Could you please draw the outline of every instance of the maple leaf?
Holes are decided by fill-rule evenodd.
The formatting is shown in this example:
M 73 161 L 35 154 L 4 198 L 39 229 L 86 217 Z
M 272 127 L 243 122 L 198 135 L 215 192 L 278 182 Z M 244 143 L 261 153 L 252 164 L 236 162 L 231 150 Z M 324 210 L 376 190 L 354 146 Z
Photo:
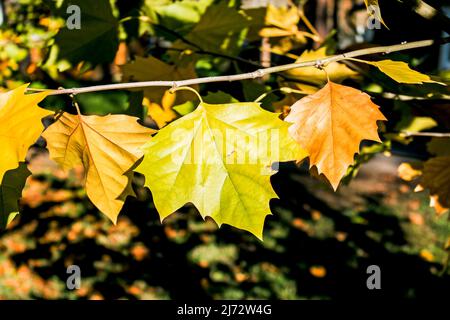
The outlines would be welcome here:
M 284 72 L 288 76 L 305 82 L 320 85 L 325 84 L 329 78 L 331 81 L 340 82 L 348 78 L 353 78 L 357 77 L 358 73 L 352 70 L 345 65 L 337 62 L 333 62 L 326 65 L 324 68 L 326 72 L 315 67 L 309 67 L 297 68 Z M 327 47 L 322 47 L 316 50 L 305 50 L 296 61 L 296 63 L 321 59 L 327 57 L 326 51 Z
M 387 120 L 380 111 L 378 106 L 373 103 L 368 95 L 356 89 L 337 84 L 330 81 L 327 85 L 316 93 L 302 98 L 293 105 L 289 114 L 284 120 L 293 123 L 289 130 L 292 136 L 310 155 L 310 166 L 316 166 L 319 174 L 323 173 L 335 190 L 336 190 L 349 165 L 353 163 L 355 153 L 359 152 L 360 142 L 365 139 L 381 142 L 377 132 L 377 120 Z
M 3 176 L 0 186 L 0 230 L 6 227 L 14 218 L 19 212 L 19 208 L 18 201 L 22 194 L 22 190 L 28 177 L 32 174 L 28 169 L 26 163 L 20 162 L 17 168 L 7 171 Z
M 115 223 L 127 195 L 133 195 L 130 183 L 131 174 L 130 170 L 143 155 L 139 148 L 146 142 L 154 131 L 144 127 L 137 123 L 137 118 L 124 115 L 92 116 L 76 115 L 64 113 L 42 135 L 46 139 L 51 158 L 65 169 L 69 169 L 82 163 L 86 173 L 86 191 L 88 196 L 98 209 L 104 213 Z
M 430 190 L 431 200 L 432 200 L 431 204 L 435 207 L 438 213 L 442 213 L 450 207 L 450 156 L 441 156 L 432 158 L 424 163 L 423 173 L 421 185 Z
M 17 168 L 20 162 L 24 161 L 29 147 L 36 142 L 44 128 L 41 119 L 53 113 L 53 112 L 40 108 L 37 104 L 47 96 L 45 92 L 34 94 L 24 95 L 28 85 L 23 85 L 15 89 L 4 93 L 0 93 L 0 121 L 2 124 L 0 130 L 0 145 L 2 152 L 2 158 L 0 162 L 0 180 L 1 182 L 6 171 Z
M 352 60 L 372 65 L 378 68 L 382 72 L 394 80 L 400 83 L 412 84 L 435 83 L 445 85 L 444 83 L 437 82 L 433 80 L 427 75 L 421 73 L 410 68 L 406 62 L 400 61 L 387 60 L 375 61 L 369 61 L 357 59 Z
M 193 64 L 187 64 L 186 66 L 180 67 L 176 65 L 171 65 L 153 57 L 144 58 L 137 56 L 133 62 L 121 66 L 124 81 L 147 81 L 160 80 L 173 81 L 197 78 Z M 149 102 L 159 103 L 163 97 L 166 89 L 162 87 L 153 87 L 144 90 L 144 95 L 151 101 Z M 185 101 L 192 97 L 191 93 L 184 91 L 177 95 L 180 101 Z M 198 90 L 198 85 L 193 85 L 192 88 Z
M 224 223 L 249 231 L 261 239 L 265 216 L 270 214 L 269 201 L 277 196 L 270 185 L 270 175 L 274 173 L 270 168 L 273 162 L 289 161 L 306 156 L 305 152 L 298 147 L 289 135 L 288 130 L 289 125 L 278 118 L 278 115 L 264 110 L 256 103 L 207 104 L 202 102 L 195 111 L 171 123 L 162 129 L 143 148 L 146 156 L 136 170 L 145 175 L 147 185 L 151 190 L 155 205 L 162 220 L 190 201 L 196 206 L 203 218 L 208 216 L 214 219 L 219 226 Z

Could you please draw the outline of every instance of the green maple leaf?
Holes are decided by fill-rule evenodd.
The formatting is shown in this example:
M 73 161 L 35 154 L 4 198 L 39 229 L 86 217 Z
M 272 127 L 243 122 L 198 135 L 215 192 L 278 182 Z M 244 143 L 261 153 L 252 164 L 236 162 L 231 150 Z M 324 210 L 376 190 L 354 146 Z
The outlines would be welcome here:
M 18 202 L 21 195 L 26 181 L 28 177 L 31 173 L 28 169 L 26 163 L 20 162 L 18 167 L 14 169 L 6 171 L 1 182 L 0 187 L 0 230 L 6 227 L 14 218 L 19 212 L 19 206 Z
M 155 205 L 162 220 L 188 202 L 193 203 L 199 211 L 203 218 L 210 217 L 220 226 L 224 223 L 249 231 L 261 239 L 266 215 L 270 214 L 269 200 L 277 197 L 270 183 L 270 177 L 274 172 L 271 167 L 274 162 L 290 161 L 307 154 L 297 146 L 289 135 L 288 130 L 289 125 L 278 118 L 278 114 L 265 111 L 256 103 L 207 104 L 202 102 L 195 111 L 173 122 L 159 131 L 157 135 L 143 147 L 145 158 L 136 170 L 145 175 L 147 185 L 152 192 Z

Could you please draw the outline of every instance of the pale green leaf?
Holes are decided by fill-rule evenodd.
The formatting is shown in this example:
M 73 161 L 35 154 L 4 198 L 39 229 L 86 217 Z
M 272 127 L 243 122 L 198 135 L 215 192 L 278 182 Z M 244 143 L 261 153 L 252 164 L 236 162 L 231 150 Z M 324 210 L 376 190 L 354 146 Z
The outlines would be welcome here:
M 143 162 L 138 166 L 137 171 L 145 175 L 147 185 L 151 190 L 155 205 L 162 220 L 190 201 L 196 206 L 203 218 L 212 217 L 219 226 L 224 223 L 249 231 L 261 239 L 266 215 L 270 214 L 269 200 L 277 197 L 270 184 L 270 177 L 274 172 L 271 167 L 274 162 L 287 161 L 306 157 L 305 152 L 299 148 L 289 135 L 288 130 L 289 125 L 278 118 L 278 115 L 264 110 L 256 103 L 236 103 L 216 105 L 201 103 L 195 111 L 173 122 L 162 129 L 143 148 L 145 155 Z

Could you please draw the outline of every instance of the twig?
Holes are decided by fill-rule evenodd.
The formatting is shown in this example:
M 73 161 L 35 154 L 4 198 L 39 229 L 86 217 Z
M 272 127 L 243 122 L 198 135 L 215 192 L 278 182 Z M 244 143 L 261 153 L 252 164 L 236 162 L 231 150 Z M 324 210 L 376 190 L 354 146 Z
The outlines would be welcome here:
M 450 138 L 450 133 L 445 133 L 427 132 L 412 132 L 404 131 L 399 134 L 405 137 L 421 136 L 424 137 L 435 137 L 446 138 Z
M 231 75 L 206 77 L 176 81 L 149 81 L 125 83 L 110 84 L 68 89 L 49 90 L 49 95 L 77 94 L 101 91 L 116 90 L 121 90 L 150 87 L 180 87 L 206 83 L 239 81 L 243 80 L 260 78 L 266 75 L 285 71 L 297 68 L 319 66 L 355 57 L 379 53 L 387 54 L 393 52 L 401 51 L 410 49 L 426 47 L 443 42 L 445 43 L 449 41 L 449 37 L 442 40 L 444 41 L 429 40 L 425 40 L 407 43 L 405 42 L 396 45 L 375 47 L 371 48 L 362 49 L 342 54 L 331 56 L 321 59 L 283 65 L 259 69 L 253 72 Z

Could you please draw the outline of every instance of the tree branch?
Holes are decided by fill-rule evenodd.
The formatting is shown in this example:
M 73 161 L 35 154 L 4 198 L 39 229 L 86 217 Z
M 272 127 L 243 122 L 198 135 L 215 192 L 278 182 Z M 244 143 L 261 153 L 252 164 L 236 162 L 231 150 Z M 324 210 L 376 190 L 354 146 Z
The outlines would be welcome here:
M 361 56 L 379 53 L 388 54 L 388 53 L 431 46 L 437 44 L 448 43 L 450 38 L 445 38 L 441 40 L 425 40 L 407 43 L 405 42 L 396 45 L 375 47 L 371 48 L 362 49 L 342 54 L 331 56 L 321 59 L 283 65 L 266 68 L 262 68 L 252 72 L 234 75 L 216 76 L 176 81 L 151 81 L 109 84 L 77 88 L 48 90 L 50 95 L 77 94 L 101 91 L 118 90 L 152 87 L 170 87 L 174 88 L 183 86 L 187 86 L 206 83 L 239 81 L 243 80 L 260 78 L 266 75 L 285 71 L 297 68 L 308 67 L 319 67 L 330 63 Z M 28 91 L 38 91 L 30 88 Z
M 448 138 L 450 137 L 450 133 L 446 133 L 428 132 L 413 132 L 405 131 L 400 133 L 401 136 L 408 137 L 420 136 L 423 137 L 433 137 L 444 138 Z

